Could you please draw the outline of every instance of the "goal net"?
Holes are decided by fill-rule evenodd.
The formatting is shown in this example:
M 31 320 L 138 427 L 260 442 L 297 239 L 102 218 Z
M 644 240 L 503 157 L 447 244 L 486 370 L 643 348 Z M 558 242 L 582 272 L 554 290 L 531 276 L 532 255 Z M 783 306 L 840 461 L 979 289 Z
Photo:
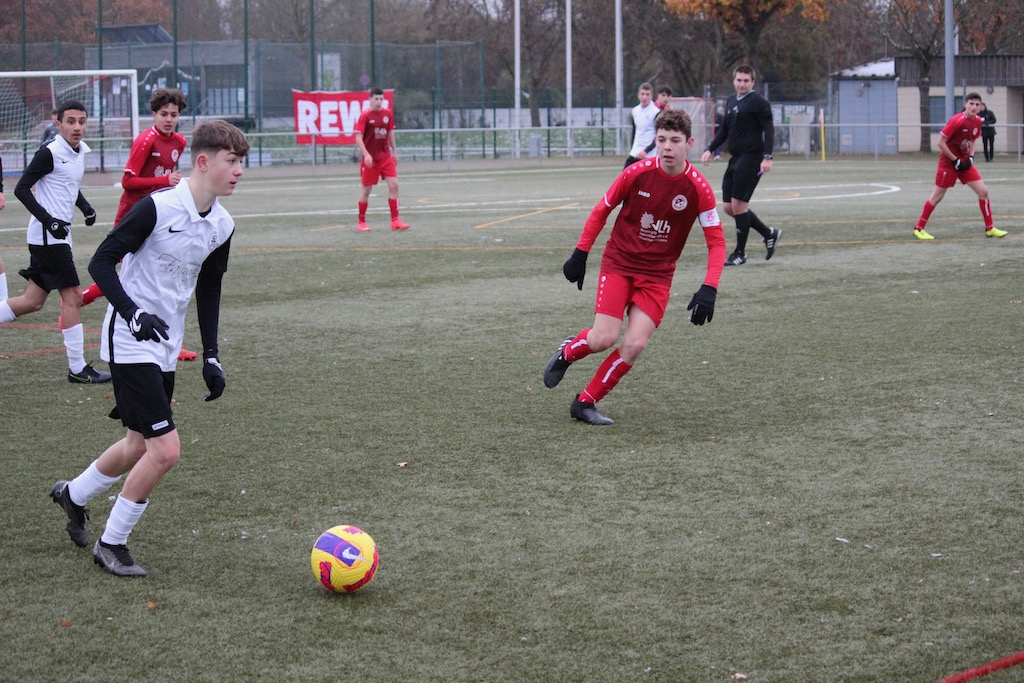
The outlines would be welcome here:
M 0 140 L 7 142 L 39 142 L 47 125 L 51 120 L 51 111 L 65 101 L 74 100 L 81 102 L 86 108 L 88 118 L 85 139 L 91 144 L 97 141 L 111 139 L 132 141 L 139 133 L 139 99 L 137 73 L 134 69 L 113 70 L 37 71 L 0 72 Z
M 695 141 L 688 155 L 691 161 L 699 159 L 703 151 L 712 140 L 714 135 L 715 100 L 709 98 L 675 97 L 670 100 L 670 107 L 685 111 L 692 119 L 692 136 Z

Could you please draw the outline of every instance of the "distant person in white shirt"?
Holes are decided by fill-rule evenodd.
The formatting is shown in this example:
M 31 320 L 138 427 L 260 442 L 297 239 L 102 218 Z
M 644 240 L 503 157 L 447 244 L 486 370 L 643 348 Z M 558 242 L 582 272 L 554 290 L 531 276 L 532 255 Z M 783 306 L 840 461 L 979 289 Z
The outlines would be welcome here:
M 637 96 L 640 103 L 632 109 L 631 116 L 633 127 L 633 143 L 623 168 L 647 157 L 647 148 L 654 142 L 655 130 L 654 121 L 661 110 L 653 103 L 654 91 L 652 84 L 644 81 L 639 87 Z

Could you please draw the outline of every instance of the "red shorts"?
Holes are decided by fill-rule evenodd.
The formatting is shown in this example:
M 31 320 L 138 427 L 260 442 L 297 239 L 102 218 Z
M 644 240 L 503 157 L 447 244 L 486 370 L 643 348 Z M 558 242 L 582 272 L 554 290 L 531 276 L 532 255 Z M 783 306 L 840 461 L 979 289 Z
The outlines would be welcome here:
M 397 166 L 395 158 L 390 155 L 380 159 L 375 159 L 372 166 L 368 167 L 361 160 L 360 167 L 360 172 L 361 184 L 364 186 L 372 186 L 377 184 L 380 178 L 397 177 Z
M 595 313 L 605 314 L 622 320 L 629 306 L 635 305 L 652 319 L 658 327 L 664 316 L 671 293 L 669 284 L 657 283 L 641 278 L 600 272 L 595 307 Z
M 947 166 L 941 163 L 937 170 L 935 183 L 937 187 L 946 188 L 950 188 L 954 187 L 958 179 L 962 184 L 983 180 L 975 164 L 965 171 L 956 171 L 951 164 Z

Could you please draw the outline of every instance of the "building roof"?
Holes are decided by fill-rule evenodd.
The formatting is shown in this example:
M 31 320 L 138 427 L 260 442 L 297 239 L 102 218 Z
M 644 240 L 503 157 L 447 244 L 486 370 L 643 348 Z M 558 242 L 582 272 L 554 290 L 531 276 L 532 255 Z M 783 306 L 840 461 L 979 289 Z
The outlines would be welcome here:
M 831 77 L 839 79 L 894 79 L 896 75 L 895 59 L 887 59 L 856 66 L 833 73 Z
M 145 24 L 121 25 L 106 26 L 102 28 L 103 37 L 112 44 L 132 44 L 165 43 L 173 42 L 173 37 L 157 23 Z

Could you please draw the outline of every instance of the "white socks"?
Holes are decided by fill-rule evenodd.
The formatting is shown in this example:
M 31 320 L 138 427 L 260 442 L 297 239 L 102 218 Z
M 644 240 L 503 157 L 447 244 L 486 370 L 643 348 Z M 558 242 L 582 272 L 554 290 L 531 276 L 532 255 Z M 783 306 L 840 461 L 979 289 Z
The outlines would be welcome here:
M 70 371 L 75 374 L 79 373 L 84 369 L 86 364 L 84 358 L 84 338 L 83 325 L 80 323 L 72 327 L 62 330 L 65 345 L 68 358 Z
M 148 500 L 141 503 L 132 502 L 119 495 L 111 511 L 104 531 L 100 538 L 101 542 L 111 545 L 125 545 L 128 537 L 144 511 L 148 505 Z
M 75 504 L 82 506 L 86 505 L 91 499 L 108 489 L 122 477 L 118 476 L 111 477 L 103 474 L 97 468 L 96 461 L 93 461 L 85 470 L 69 483 L 67 490 L 68 495 Z
M 0 301 L 3 301 L 7 299 L 9 295 L 5 272 L 0 272 Z
M 0 301 L 0 323 L 12 322 L 17 318 L 6 299 Z

